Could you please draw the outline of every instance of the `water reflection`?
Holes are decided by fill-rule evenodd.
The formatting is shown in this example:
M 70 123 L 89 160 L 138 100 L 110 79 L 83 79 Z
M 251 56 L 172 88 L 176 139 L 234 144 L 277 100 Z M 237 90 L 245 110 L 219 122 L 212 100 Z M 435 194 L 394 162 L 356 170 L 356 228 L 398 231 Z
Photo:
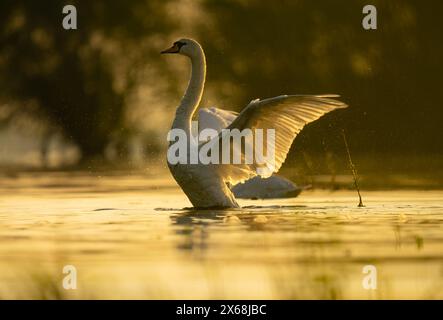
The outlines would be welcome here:
M 36 179 L 21 179 L 16 181 L 17 193 L 0 192 L 0 297 L 93 298 L 276 298 L 434 298 L 443 296 L 443 196 L 441 191 L 423 192 L 413 191 L 365 192 L 365 208 L 357 208 L 354 193 L 346 191 L 331 192 L 319 191 L 304 192 L 299 198 L 242 202 L 243 208 L 232 210 L 195 210 L 187 207 L 185 195 L 172 185 L 156 190 L 153 186 L 156 182 L 137 178 L 102 178 L 98 190 L 96 178 L 70 177 L 71 185 L 58 189 L 41 187 L 57 183 L 57 178 L 49 176 Z M 73 263 L 81 272 L 79 290 L 67 293 L 59 288 L 62 266 Z M 362 289 L 362 269 L 368 263 L 377 267 L 379 287 L 375 293 Z M 114 192 L 110 191 L 117 180 L 119 185 Z M 143 192 L 133 187 L 148 186 Z

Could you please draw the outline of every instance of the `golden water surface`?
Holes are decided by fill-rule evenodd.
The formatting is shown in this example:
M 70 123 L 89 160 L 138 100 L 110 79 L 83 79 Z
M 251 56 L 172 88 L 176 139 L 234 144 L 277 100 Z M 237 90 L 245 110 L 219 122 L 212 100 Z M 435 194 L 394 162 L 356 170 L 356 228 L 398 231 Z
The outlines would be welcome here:
M 24 173 L 0 179 L 0 298 L 28 298 L 67 299 L 74 298 L 213 299 L 299 299 L 344 299 L 443 298 L 443 191 L 363 191 L 365 208 L 357 208 L 356 194 L 352 191 L 305 191 L 298 198 L 278 200 L 242 201 L 243 209 L 194 211 L 185 197 L 168 175 L 147 178 L 143 175 L 100 175 L 83 173 Z M 77 272 L 77 290 L 65 290 L 62 285 L 64 265 L 73 265 Z M 371 264 L 376 267 L 377 290 L 363 288 L 363 267 Z

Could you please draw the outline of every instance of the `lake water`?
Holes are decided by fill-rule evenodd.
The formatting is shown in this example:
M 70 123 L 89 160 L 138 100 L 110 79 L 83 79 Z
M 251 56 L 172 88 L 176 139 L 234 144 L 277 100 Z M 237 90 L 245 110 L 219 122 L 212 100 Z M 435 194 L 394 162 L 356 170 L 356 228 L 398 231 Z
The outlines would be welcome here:
M 149 177 L 142 175 L 94 175 L 83 173 L 23 173 L 13 176 L 2 177 L 0 181 L 0 298 L 68 298 L 219 299 L 314 299 L 443 298 L 443 191 L 363 191 L 364 208 L 357 208 L 358 200 L 354 191 L 305 191 L 298 198 L 260 201 L 240 201 L 245 208 L 236 210 L 218 210 L 197 211 L 186 209 L 190 204 L 168 175 Z M 62 286 L 64 265 L 73 265 L 77 272 L 77 290 L 65 290 Z M 377 290 L 363 288 L 363 267 L 371 264 L 376 268 Z

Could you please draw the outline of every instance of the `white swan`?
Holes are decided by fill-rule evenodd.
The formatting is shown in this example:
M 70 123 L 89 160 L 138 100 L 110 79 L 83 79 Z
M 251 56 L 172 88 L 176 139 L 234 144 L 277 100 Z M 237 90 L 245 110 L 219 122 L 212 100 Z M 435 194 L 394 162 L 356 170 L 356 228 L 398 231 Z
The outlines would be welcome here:
M 300 187 L 291 181 L 283 177 L 277 175 L 273 175 L 268 178 L 261 178 L 257 176 L 243 183 L 239 183 L 231 188 L 236 198 L 247 199 L 266 199 L 289 198 L 297 197 L 302 191 L 309 188 L 309 186 L 304 187 Z
M 331 98 L 339 97 L 335 95 L 284 95 L 262 100 L 257 99 L 252 101 L 238 114 L 234 112 L 213 108 L 199 110 L 199 129 L 210 127 L 219 131 L 224 128 L 242 130 L 246 128 L 255 129 L 275 129 L 275 161 L 272 166 L 265 167 L 273 170 L 260 170 L 260 176 L 267 178 L 279 170 L 284 161 L 294 139 L 304 126 L 333 110 L 348 107 L 345 103 Z M 194 206 L 199 208 L 216 207 L 239 207 L 231 190 L 230 186 L 244 182 L 258 175 L 258 164 L 190 164 L 185 164 L 171 165 L 168 161 L 168 166 L 173 176 Z M 161 52 L 162 53 L 178 54 L 186 56 L 191 59 L 191 77 L 185 93 L 176 111 L 176 115 L 171 128 L 185 130 L 189 144 L 197 143 L 192 137 L 191 121 L 194 114 L 199 105 L 203 94 L 206 72 L 206 62 L 203 50 L 197 41 L 190 39 L 182 39 L 175 42 L 172 47 Z M 220 135 L 206 143 L 219 143 Z

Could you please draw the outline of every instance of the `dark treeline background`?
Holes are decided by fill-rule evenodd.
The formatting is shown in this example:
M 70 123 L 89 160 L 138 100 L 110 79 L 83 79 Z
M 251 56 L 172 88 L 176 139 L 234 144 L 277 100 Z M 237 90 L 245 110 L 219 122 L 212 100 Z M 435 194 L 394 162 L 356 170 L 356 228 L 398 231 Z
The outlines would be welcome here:
M 296 145 L 288 161 L 296 159 L 297 149 L 303 152 L 344 154 L 341 130 L 345 128 L 353 153 L 371 159 L 379 154 L 397 156 L 406 159 L 419 156 L 431 158 L 443 154 L 443 144 L 441 123 L 443 114 L 439 94 L 443 84 L 441 59 L 443 55 L 442 28 L 439 15 L 443 8 L 442 1 L 417 1 L 409 0 L 371 1 L 378 8 L 378 29 L 369 31 L 362 29 L 362 9 L 366 1 L 329 0 L 319 1 L 300 0 L 286 1 L 233 0 L 225 1 L 136 1 L 69 1 L 78 9 L 78 30 L 68 32 L 62 28 L 62 11 L 65 1 L 17 1 L 1 0 L 0 10 L 0 130 L 21 124 L 24 132 L 30 122 L 38 124 L 42 145 L 55 134 L 79 148 L 81 160 L 104 157 L 110 144 L 116 146 L 119 155 L 125 155 L 125 142 L 135 135 L 143 135 L 148 158 L 161 152 L 167 131 L 187 80 L 188 73 L 183 59 L 166 58 L 158 53 L 179 37 L 193 37 L 201 41 L 207 56 L 208 74 L 204 105 L 239 110 L 251 100 L 283 94 L 337 93 L 350 105 L 349 109 L 331 114 L 311 125 L 296 140 Z M 154 114 L 163 113 L 164 117 L 154 118 Z

